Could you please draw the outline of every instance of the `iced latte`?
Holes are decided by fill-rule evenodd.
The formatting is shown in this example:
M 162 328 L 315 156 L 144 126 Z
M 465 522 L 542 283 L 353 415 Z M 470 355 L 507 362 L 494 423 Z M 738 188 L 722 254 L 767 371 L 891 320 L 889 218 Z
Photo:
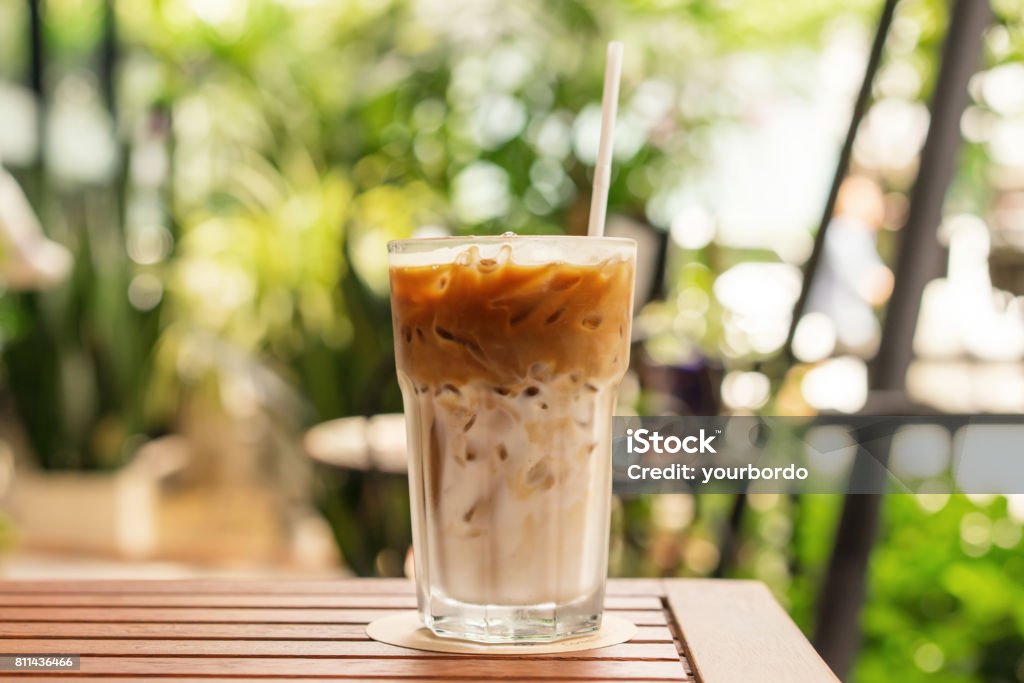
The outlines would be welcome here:
M 627 239 L 509 236 L 412 240 L 390 244 L 390 276 L 397 365 L 407 422 L 414 547 L 419 605 L 424 622 L 438 634 L 488 642 L 553 640 L 594 630 L 600 625 L 606 570 L 611 480 L 610 423 L 617 387 L 628 364 L 635 244 Z

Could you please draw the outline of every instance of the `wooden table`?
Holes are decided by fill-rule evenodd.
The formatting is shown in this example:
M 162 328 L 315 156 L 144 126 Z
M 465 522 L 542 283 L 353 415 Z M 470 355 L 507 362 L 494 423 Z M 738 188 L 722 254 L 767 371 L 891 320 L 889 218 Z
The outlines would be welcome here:
M 639 625 L 638 637 L 627 644 L 577 653 L 523 657 L 443 655 L 400 648 L 368 640 L 363 630 L 370 619 L 415 606 L 412 584 L 399 578 L 327 581 L 74 581 L 52 582 L 0 581 L 0 654 L 48 653 L 81 655 L 81 668 L 74 676 L 88 680 L 149 681 L 156 679 L 238 681 L 258 678 L 295 681 L 352 680 L 513 680 L 698 681 L 706 683 L 812 683 L 837 680 L 763 585 L 748 581 L 702 580 L 612 580 L 609 585 L 607 608 Z M 66 680 L 73 674 L 3 672 L 0 679 Z

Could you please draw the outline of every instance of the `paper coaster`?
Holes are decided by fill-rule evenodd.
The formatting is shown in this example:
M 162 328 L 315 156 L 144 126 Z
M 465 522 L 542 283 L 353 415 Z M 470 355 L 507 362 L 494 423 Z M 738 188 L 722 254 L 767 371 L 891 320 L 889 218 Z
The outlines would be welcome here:
M 601 648 L 626 642 L 636 635 L 637 629 L 635 625 L 624 619 L 606 613 L 603 617 L 601 628 L 596 632 L 549 643 L 491 644 L 484 644 L 437 636 L 422 624 L 418 612 L 410 611 L 391 615 L 374 620 L 366 628 L 367 635 L 374 640 L 402 647 L 437 652 L 463 654 L 510 655 L 560 653 Z

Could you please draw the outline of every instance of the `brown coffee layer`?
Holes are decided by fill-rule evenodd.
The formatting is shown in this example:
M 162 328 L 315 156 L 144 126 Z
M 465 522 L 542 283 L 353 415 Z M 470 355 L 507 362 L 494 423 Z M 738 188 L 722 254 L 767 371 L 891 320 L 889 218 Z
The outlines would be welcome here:
M 397 367 L 423 388 L 450 384 L 454 387 L 472 381 L 491 382 L 499 392 L 530 391 L 530 381 L 543 382 L 561 374 L 577 378 L 581 384 L 620 380 L 627 364 L 632 295 L 633 265 L 622 258 L 591 265 L 560 263 L 525 265 L 491 259 L 478 259 L 472 246 L 454 263 L 436 265 L 392 267 L 390 271 Z

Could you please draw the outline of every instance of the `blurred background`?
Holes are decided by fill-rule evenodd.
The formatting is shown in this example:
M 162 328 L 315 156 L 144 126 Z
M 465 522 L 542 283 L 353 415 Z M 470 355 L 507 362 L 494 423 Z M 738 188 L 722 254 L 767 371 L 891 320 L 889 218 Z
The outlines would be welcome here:
M 585 232 L 590 168 L 596 150 L 605 41 L 617 37 L 627 44 L 608 232 L 635 237 L 641 245 L 633 367 L 622 388 L 620 414 L 1024 414 L 1024 1 L 850 0 L 843 3 L 703 0 L 345 0 L 0 0 L 0 575 L 20 578 L 227 575 L 404 575 L 410 538 L 401 422 L 388 307 L 386 241 L 415 235 Z M 1024 682 L 1024 497 L 935 494 L 929 479 L 949 464 L 951 433 L 922 430 L 936 455 L 933 471 L 914 471 L 918 494 L 886 496 L 652 496 L 616 501 L 611 572 L 626 576 L 740 576 L 764 580 L 841 675 L 855 681 Z

